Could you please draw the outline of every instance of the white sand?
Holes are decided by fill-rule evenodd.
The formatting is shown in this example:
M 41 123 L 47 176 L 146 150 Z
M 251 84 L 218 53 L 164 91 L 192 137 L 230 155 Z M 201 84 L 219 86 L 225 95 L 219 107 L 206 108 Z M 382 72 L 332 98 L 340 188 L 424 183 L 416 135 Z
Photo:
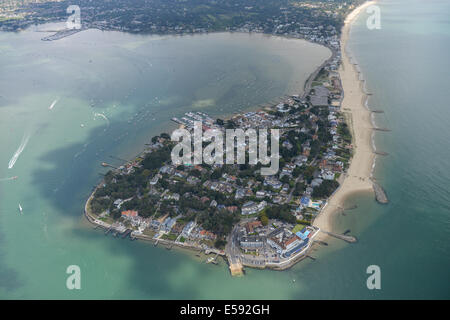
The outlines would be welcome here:
M 370 111 L 364 105 L 366 96 L 362 90 L 362 84 L 355 66 L 351 64 L 345 49 L 346 47 L 350 28 L 352 23 L 359 13 L 367 7 L 375 3 L 375 1 L 369 1 L 358 7 L 349 14 L 345 20 L 341 35 L 342 63 L 339 70 L 344 92 L 344 98 L 342 102 L 341 109 L 344 113 L 349 121 L 349 125 L 352 130 L 354 153 L 347 173 L 344 177 L 343 181 L 338 189 L 314 221 L 314 225 L 325 231 L 333 231 L 332 224 L 332 217 L 334 213 L 344 208 L 345 199 L 356 192 L 364 191 L 373 192 L 371 178 L 372 167 L 374 162 L 375 155 L 372 148 L 372 127 Z M 321 232 L 318 236 L 322 241 L 327 235 Z

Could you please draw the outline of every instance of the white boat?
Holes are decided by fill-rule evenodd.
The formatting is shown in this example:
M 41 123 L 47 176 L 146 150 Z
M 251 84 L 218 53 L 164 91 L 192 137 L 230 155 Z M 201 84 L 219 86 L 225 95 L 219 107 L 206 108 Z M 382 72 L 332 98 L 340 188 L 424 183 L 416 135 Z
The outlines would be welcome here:
M 52 110 L 55 105 L 58 101 L 58 99 L 55 99 L 49 107 L 49 108 L 47 109 Z
M 19 202 L 19 207 L 20 213 L 23 213 L 23 209 L 20 204 Z

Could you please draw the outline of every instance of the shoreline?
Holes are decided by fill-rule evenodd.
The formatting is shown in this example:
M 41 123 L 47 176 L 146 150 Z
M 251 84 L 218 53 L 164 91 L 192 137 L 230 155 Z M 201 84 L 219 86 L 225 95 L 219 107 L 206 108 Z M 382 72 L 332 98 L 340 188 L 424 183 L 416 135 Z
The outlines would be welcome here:
M 300 254 L 293 256 L 287 264 L 282 266 L 268 265 L 260 267 L 244 264 L 246 267 L 262 269 L 281 270 L 289 269 L 294 265 L 307 257 L 312 248 L 314 243 L 319 243 L 330 236 L 329 232 L 333 231 L 332 217 L 336 211 L 344 209 L 343 205 L 348 196 L 361 191 L 373 192 L 372 174 L 375 163 L 375 147 L 373 141 L 373 132 L 372 115 L 367 106 L 367 100 L 371 94 L 366 92 L 364 80 L 359 79 L 360 73 L 352 62 L 352 57 L 345 51 L 351 25 L 360 12 L 376 1 L 369 1 L 354 9 L 345 19 L 341 34 L 341 50 L 342 62 L 338 70 L 340 75 L 344 97 L 341 104 L 341 112 L 347 117 L 349 126 L 352 131 L 354 150 L 347 173 L 343 175 L 341 185 L 330 197 L 317 217 L 313 221 L 312 226 L 318 228 L 314 241 Z M 172 241 L 160 239 L 158 241 L 143 234 L 132 234 L 134 238 L 173 246 L 192 252 L 203 252 L 202 248 L 189 245 L 181 245 Z M 304 97 L 317 73 L 335 57 L 336 51 L 326 45 L 320 44 L 331 51 L 331 55 L 307 77 L 303 85 L 301 96 Z M 91 193 L 85 204 L 84 215 L 87 221 L 96 226 L 107 229 L 111 226 L 95 218 L 89 210 L 89 203 L 100 182 Z M 224 256 L 226 262 L 230 267 L 230 262 L 222 252 L 218 255 Z M 256 110 L 265 109 L 267 107 L 256 106 Z M 225 119 L 233 117 L 234 114 L 225 115 Z M 255 109 L 254 106 L 247 109 Z M 309 41 L 305 39 L 298 40 Z
M 333 231 L 333 218 L 338 210 L 344 210 L 344 206 L 348 197 L 360 192 L 374 192 L 372 178 L 376 156 L 374 152 L 376 151 L 373 139 L 373 118 L 367 105 L 367 101 L 370 94 L 365 91 L 365 80 L 360 79 L 360 72 L 352 61 L 353 57 L 347 51 L 347 43 L 351 27 L 353 23 L 362 11 L 369 6 L 374 4 L 376 1 L 368 1 L 354 9 L 346 18 L 341 33 L 341 51 L 342 61 L 338 71 L 341 79 L 344 96 L 341 105 L 341 111 L 347 118 L 352 132 L 353 142 L 353 155 L 347 172 L 340 186 L 329 199 L 324 207 L 314 221 L 313 225 L 323 230 L 329 231 Z M 329 236 L 323 232 L 317 237 L 322 241 Z

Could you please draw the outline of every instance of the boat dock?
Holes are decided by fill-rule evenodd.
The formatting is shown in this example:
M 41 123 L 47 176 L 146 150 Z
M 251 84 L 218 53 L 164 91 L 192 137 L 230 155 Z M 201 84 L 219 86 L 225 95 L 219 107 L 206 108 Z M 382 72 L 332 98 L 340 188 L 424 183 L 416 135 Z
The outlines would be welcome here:
M 132 230 L 130 229 L 128 229 L 121 235 L 122 239 L 126 238 L 127 236 L 131 234 Z
M 209 115 L 203 112 L 186 112 L 182 118 L 181 119 L 174 117 L 171 118 L 172 121 L 178 124 L 183 125 L 188 128 L 193 128 L 195 120 L 196 121 L 200 121 L 204 125 L 211 125 L 214 121 Z
M 118 168 L 114 166 L 105 162 L 103 162 L 100 164 L 104 167 L 111 167 L 115 169 L 116 169 Z
M 213 257 L 209 257 L 206 262 L 207 264 L 210 263 L 217 265 L 218 264 L 217 259 L 217 258 L 219 255 L 219 253 L 215 253 L 217 254 Z

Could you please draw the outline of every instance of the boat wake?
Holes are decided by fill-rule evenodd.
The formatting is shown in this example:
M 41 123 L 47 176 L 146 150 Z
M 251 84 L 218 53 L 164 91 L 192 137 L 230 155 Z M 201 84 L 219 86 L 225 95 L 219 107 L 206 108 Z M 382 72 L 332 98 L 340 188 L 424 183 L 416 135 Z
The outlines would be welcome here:
M 13 176 L 15 177 L 4 178 L 0 178 L 0 182 L 3 181 L 7 181 L 14 180 L 18 178 L 17 176 Z
M 96 117 L 100 117 L 104 119 L 107 123 L 108 128 L 110 124 L 110 121 L 109 120 L 104 114 L 100 113 L 94 113 L 94 119 L 95 121 Z
M 30 136 L 29 134 L 24 134 L 22 141 L 19 147 L 9 162 L 8 169 L 12 169 L 15 164 L 18 158 L 25 148 L 29 140 Z

